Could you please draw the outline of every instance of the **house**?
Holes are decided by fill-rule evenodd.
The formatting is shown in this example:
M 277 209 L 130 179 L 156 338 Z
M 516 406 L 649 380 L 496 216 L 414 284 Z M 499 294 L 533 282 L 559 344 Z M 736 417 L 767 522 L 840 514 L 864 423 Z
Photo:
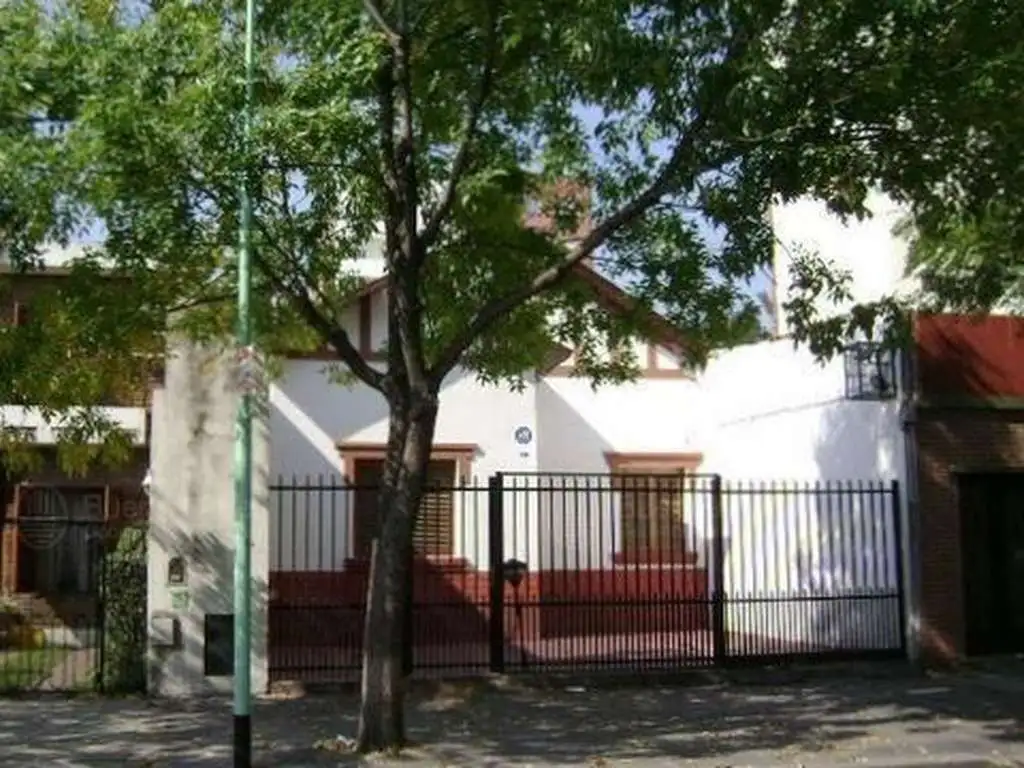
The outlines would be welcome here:
M 482 383 L 468 370 L 455 370 L 442 388 L 431 468 L 432 491 L 424 502 L 416 534 L 417 566 L 413 580 L 414 667 L 471 670 L 493 666 L 496 642 L 504 659 L 527 665 L 705 663 L 723 656 L 904 653 L 903 488 L 905 473 L 898 360 L 857 349 L 823 366 L 786 338 L 721 351 L 699 372 L 686 360 L 685 340 L 666 330 L 633 341 L 641 372 L 634 383 L 594 388 L 588 380 L 573 376 L 573 356 L 531 372 L 522 391 Z M 329 358 L 290 359 L 270 389 L 269 439 L 271 486 L 269 594 L 271 678 L 348 679 L 358 671 L 369 542 L 387 429 L 384 398 L 361 384 L 339 385 L 328 379 Z M 347 329 L 368 358 L 385 344 L 385 292 L 365 290 L 347 315 Z M 584 264 L 577 273 L 607 312 L 621 311 L 628 301 L 620 289 Z M 494 590 L 499 559 L 518 567 L 519 582 Z M 494 615 L 511 608 L 498 641 L 491 635 Z
M 0 560 L 0 602 L 4 604 L 5 622 L 16 621 L 42 633 L 50 645 L 93 646 L 101 620 L 98 596 L 103 547 L 121 525 L 146 518 L 146 501 L 139 486 L 148 465 L 147 390 L 129 388 L 112 392 L 101 413 L 129 434 L 135 447 L 128 464 L 115 468 L 96 468 L 85 476 L 71 477 L 60 471 L 55 458 L 60 426 L 43 418 L 37 409 L 18 405 L 0 405 L 0 427 L 6 436 L 38 446 L 41 462 L 32 472 L 16 472 L 7 468 L 0 472 L 0 490 L 4 506 Z M 46 292 L 58 290 L 67 271 L 55 264 L 46 270 L 3 274 L 0 323 L 22 327 Z M 67 254 L 50 254 L 56 259 L 66 259 Z
M 1024 370 L 1019 352 L 1024 341 L 1024 318 L 1001 315 L 965 317 L 939 315 L 919 317 L 915 329 L 917 395 L 908 417 L 911 438 L 916 452 L 917 540 L 920 553 L 918 593 L 922 648 L 933 661 L 948 662 L 967 656 L 1024 652 L 1024 516 L 1019 509 L 1024 486 Z

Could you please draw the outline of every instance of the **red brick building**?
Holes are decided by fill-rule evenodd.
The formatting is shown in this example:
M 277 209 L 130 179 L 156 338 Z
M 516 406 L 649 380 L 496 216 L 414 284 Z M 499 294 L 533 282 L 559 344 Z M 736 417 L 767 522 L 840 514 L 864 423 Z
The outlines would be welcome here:
M 918 317 L 915 328 L 917 393 L 914 426 L 909 435 L 916 444 L 919 524 L 918 535 L 922 652 L 929 661 L 950 661 L 960 656 L 1024 652 L 1024 317 L 931 315 Z

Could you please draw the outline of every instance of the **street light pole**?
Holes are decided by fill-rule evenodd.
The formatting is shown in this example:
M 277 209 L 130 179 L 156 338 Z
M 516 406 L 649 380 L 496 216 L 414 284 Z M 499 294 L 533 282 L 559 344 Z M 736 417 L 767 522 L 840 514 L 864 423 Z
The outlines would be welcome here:
M 241 388 L 237 417 L 235 447 L 235 505 L 234 628 L 233 763 L 235 768 L 252 768 L 251 698 L 251 536 L 252 454 L 252 394 L 248 377 L 240 377 Z M 245 17 L 245 89 L 242 119 L 243 171 L 240 194 L 240 227 L 237 266 L 237 342 L 239 354 L 246 357 L 245 363 L 253 364 L 252 331 L 250 314 L 252 201 L 251 196 L 251 161 L 255 66 L 254 45 L 255 0 L 246 0 Z

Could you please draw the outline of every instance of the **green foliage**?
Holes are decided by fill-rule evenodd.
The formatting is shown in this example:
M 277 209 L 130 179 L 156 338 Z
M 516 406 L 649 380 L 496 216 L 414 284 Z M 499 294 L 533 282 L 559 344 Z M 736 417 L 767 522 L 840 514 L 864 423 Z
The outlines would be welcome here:
M 895 339 L 906 336 L 908 314 L 913 311 L 981 312 L 994 308 L 1018 312 L 1022 310 L 1021 252 L 1024 247 L 1024 165 L 1019 161 L 1024 147 L 1024 113 L 1019 109 L 1024 92 L 1024 6 L 1013 0 L 988 0 L 974 3 L 948 2 L 907 4 L 920 23 L 918 32 L 905 39 L 897 61 L 902 61 L 900 119 L 892 127 L 881 166 L 880 185 L 907 208 L 907 216 L 893 234 L 909 241 L 908 273 L 919 281 L 919 289 L 856 309 L 856 316 L 824 321 L 805 312 L 815 289 L 827 293 L 828 289 L 812 276 L 798 276 L 796 287 L 806 292 L 798 300 L 793 324 L 798 336 L 824 351 L 834 350 L 843 336 L 860 330 L 876 316 L 888 318 L 875 327 L 889 326 Z
M 230 330 L 231 310 L 217 298 L 234 287 L 240 189 L 247 181 L 254 203 L 255 314 L 260 346 L 270 353 L 332 345 L 351 375 L 386 395 L 391 413 L 389 485 L 413 490 L 382 510 L 390 535 L 378 551 L 393 557 L 409 542 L 428 450 L 406 451 L 410 435 L 432 435 L 436 392 L 456 364 L 469 365 L 485 380 L 522 385 L 521 376 L 549 356 L 556 343 L 575 348 L 594 382 L 626 379 L 634 369 L 629 358 L 602 356 L 650 321 L 644 309 L 657 309 L 684 333 L 697 364 L 715 347 L 751 335 L 758 310 L 746 282 L 771 262 L 772 236 L 766 215 L 770 203 L 811 194 L 842 214 L 859 215 L 872 186 L 913 201 L 938 201 L 951 184 L 978 194 L 1000 179 L 998 161 L 1021 153 L 992 149 L 983 127 L 1007 117 L 989 102 L 1019 105 L 1019 83 L 975 61 L 1020 46 L 1019 2 L 947 0 L 676 0 L 268 0 L 258 3 L 254 129 L 243 138 L 243 7 L 237 0 L 65 0 L 11 0 L 0 9 L 0 222 L 11 258 L 25 260 L 35 244 L 74 237 L 88 220 L 103 222 L 103 238 L 92 263 L 131 279 L 131 298 L 103 331 L 132 329 L 143 346 L 160 337 L 169 311 L 190 335 L 212 337 Z M 371 366 L 345 328 L 368 258 L 380 260 L 388 277 L 387 366 Z M 589 258 L 631 295 L 614 315 L 596 310 L 593 283 L 580 280 L 578 264 Z M 398 710 L 381 702 L 399 683 L 368 678 L 365 714 L 378 720 Z M 390 730 L 364 719 L 363 748 L 393 746 L 402 740 L 397 720 Z M 558 192 L 567 180 L 589 192 L 589 212 L 580 198 Z M 396 629 L 371 609 L 369 626 Z M 536 203 L 549 227 L 524 214 Z
M 929 228 L 918 228 L 914 231 L 911 250 L 910 269 L 922 281 L 918 302 L 921 308 L 936 311 L 984 312 L 995 307 L 1017 313 L 1024 311 L 1024 263 L 1020 256 L 1024 247 L 1024 208 L 1015 201 L 1012 205 L 994 199 L 978 214 L 955 213 L 932 221 Z M 904 227 L 913 231 L 915 219 L 909 218 Z M 1024 184 L 1018 192 L 1024 197 Z
M 0 403 L 32 409 L 59 433 L 57 457 L 62 469 L 76 475 L 97 464 L 117 465 L 129 457 L 132 439 L 97 407 L 133 397 L 146 397 L 150 367 L 147 361 L 159 353 L 156 319 L 131 301 L 126 301 L 123 283 L 98 274 L 83 260 L 67 275 L 54 280 L 36 271 L 0 276 L 0 300 L 9 306 L 14 302 L 9 291 L 16 280 L 22 288 L 31 288 L 27 321 L 23 325 L 0 324 Z M 0 439 L 7 468 L 16 471 L 34 468 L 41 459 L 34 447 L 18 432 L 2 426 Z
M 102 690 L 109 693 L 137 692 L 145 690 L 147 579 L 146 533 L 142 527 L 128 526 L 121 531 L 115 547 L 106 555 L 103 567 L 101 595 L 103 600 L 102 651 L 99 682 Z
M 872 302 L 853 303 L 854 297 L 849 286 L 853 276 L 819 254 L 803 250 L 793 252 L 790 266 L 792 275 L 788 299 L 782 306 L 796 340 L 807 345 L 811 352 L 820 359 L 827 359 L 837 354 L 852 339 L 860 338 L 880 342 L 891 347 L 898 347 L 905 343 L 910 332 L 909 315 L 911 307 L 906 297 L 887 296 Z M 831 312 L 821 313 L 823 305 L 835 308 Z M 845 307 L 848 311 L 833 311 Z
M 69 237 L 86 216 L 104 221 L 103 256 L 118 270 L 144 281 L 151 311 L 182 303 L 204 305 L 185 316 L 191 333 L 212 335 L 231 328 L 229 307 L 205 300 L 232 287 L 240 178 L 249 168 L 256 199 L 258 327 L 264 348 L 346 344 L 339 331 L 341 316 L 361 281 L 354 263 L 371 251 L 381 253 L 410 307 L 404 337 L 431 372 L 442 375 L 455 359 L 469 364 L 488 380 L 512 380 L 543 358 L 554 341 L 600 348 L 635 321 L 598 321 L 568 285 L 567 260 L 593 253 L 606 274 L 628 285 L 639 306 L 661 310 L 693 340 L 690 351 L 698 361 L 714 346 L 751 336 L 758 310 L 745 282 L 770 261 L 771 236 L 764 214 L 771 199 L 814 193 L 842 211 L 857 211 L 871 183 L 925 189 L 938 174 L 930 160 L 908 156 L 938 130 L 925 116 L 921 82 L 932 97 L 942 64 L 921 67 L 919 57 L 942 34 L 947 2 L 906 0 L 881 8 L 870 2 L 736 3 L 696 0 L 672 4 L 585 0 L 380 4 L 312 0 L 261 3 L 258 31 L 257 121 L 249 151 L 240 143 L 241 6 L 219 1 L 114 4 L 71 2 L 47 13 L 27 0 L 3 8 L 3 108 L 15 129 L 4 134 L 2 151 L 8 198 L 32 220 L 36 236 Z M 554 233 L 523 226 L 524 202 L 565 177 L 590 187 L 597 233 L 573 251 Z M 565 232 L 574 229 L 583 210 L 562 199 L 548 211 Z M 58 122 L 53 134 L 30 128 L 41 114 Z M 593 375 L 616 380 L 629 372 L 605 367 Z

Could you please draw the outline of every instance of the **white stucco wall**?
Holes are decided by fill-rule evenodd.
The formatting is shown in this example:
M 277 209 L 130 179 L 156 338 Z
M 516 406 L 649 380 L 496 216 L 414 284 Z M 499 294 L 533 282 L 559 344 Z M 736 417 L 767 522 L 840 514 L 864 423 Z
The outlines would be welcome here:
M 783 339 L 738 347 L 714 356 L 700 379 L 708 427 L 701 440 L 705 461 L 702 469 L 738 479 L 837 480 L 902 477 L 902 446 L 898 401 L 857 401 L 845 399 L 844 361 L 840 356 L 821 365 L 805 347 L 795 347 L 792 341 Z
M 700 386 L 688 379 L 643 379 L 629 384 L 594 388 L 587 379 L 561 376 L 543 378 L 536 388 L 538 463 L 541 505 L 541 532 L 538 552 L 527 561 L 545 569 L 609 568 L 621 540 L 619 499 L 610 482 L 607 453 L 699 453 L 704 416 Z
M 852 303 L 870 302 L 891 294 L 912 289 L 914 283 L 904 277 L 908 247 L 905 240 L 894 235 L 893 230 L 905 214 L 905 210 L 881 193 L 869 194 L 867 206 L 873 215 L 860 221 L 853 219 L 846 221 L 828 211 L 824 204 L 815 200 L 803 199 L 774 207 L 771 214 L 776 242 L 774 265 L 779 335 L 788 333 L 787 321 L 782 306 L 788 296 L 792 278 L 791 260 L 803 250 L 831 261 L 840 269 L 850 271 L 852 302 L 839 306 L 822 303 L 818 309 L 824 316 L 846 311 Z
M 781 340 L 739 347 L 714 357 L 701 380 L 712 426 L 704 436 L 705 468 L 724 477 L 723 524 L 726 542 L 725 587 L 731 601 L 726 621 L 731 632 L 796 641 L 812 641 L 836 650 L 844 647 L 891 647 L 899 640 L 899 607 L 896 600 L 863 600 L 861 595 L 897 592 L 896 552 L 899 547 L 889 482 L 906 478 L 898 401 L 852 401 L 844 399 L 844 369 L 841 357 L 820 365 L 807 350 Z M 846 594 L 842 602 L 830 598 Z
M 814 595 L 896 592 L 896 535 L 889 482 L 905 478 L 898 401 L 868 402 L 846 400 L 843 359 L 821 364 L 806 350 L 784 340 L 744 346 L 718 354 L 696 379 L 643 380 L 630 385 L 593 390 L 587 381 L 562 377 L 542 380 L 537 387 L 538 467 L 542 473 L 572 473 L 539 478 L 541 505 L 539 552 L 527 561 L 549 569 L 610 568 L 621 537 L 619 499 L 609 480 L 606 453 L 697 453 L 704 457 L 698 471 L 723 477 L 723 524 L 726 543 L 725 588 L 731 599 L 726 626 L 731 632 L 814 642 L 838 649 L 845 645 L 890 647 L 899 640 L 897 601 L 817 600 Z M 687 544 L 698 554 L 698 565 L 710 568 L 712 524 L 710 482 L 701 480 L 686 501 Z
M 361 384 L 347 386 L 329 381 L 322 361 L 294 361 L 287 363 L 284 375 L 272 386 L 270 398 L 271 470 L 277 484 L 323 486 L 342 484 L 339 445 L 349 443 L 384 445 L 389 421 L 383 396 Z M 521 426 L 537 432 L 533 382 L 520 394 L 506 388 L 482 384 L 470 372 L 456 370 L 442 388 L 435 438 L 437 444 L 471 444 L 479 446 L 472 459 L 472 475 L 455 494 L 455 554 L 482 568 L 487 567 L 487 479 L 496 472 L 534 472 L 537 468 L 536 444 L 518 446 L 513 435 Z M 353 554 L 351 536 L 351 492 L 291 489 L 277 494 L 281 504 L 272 516 L 272 570 L 339 570 Z M 523 559 L 536 548 L 535 494 L 523 492 L 509 498 L 506 528 L 509 556 Z

